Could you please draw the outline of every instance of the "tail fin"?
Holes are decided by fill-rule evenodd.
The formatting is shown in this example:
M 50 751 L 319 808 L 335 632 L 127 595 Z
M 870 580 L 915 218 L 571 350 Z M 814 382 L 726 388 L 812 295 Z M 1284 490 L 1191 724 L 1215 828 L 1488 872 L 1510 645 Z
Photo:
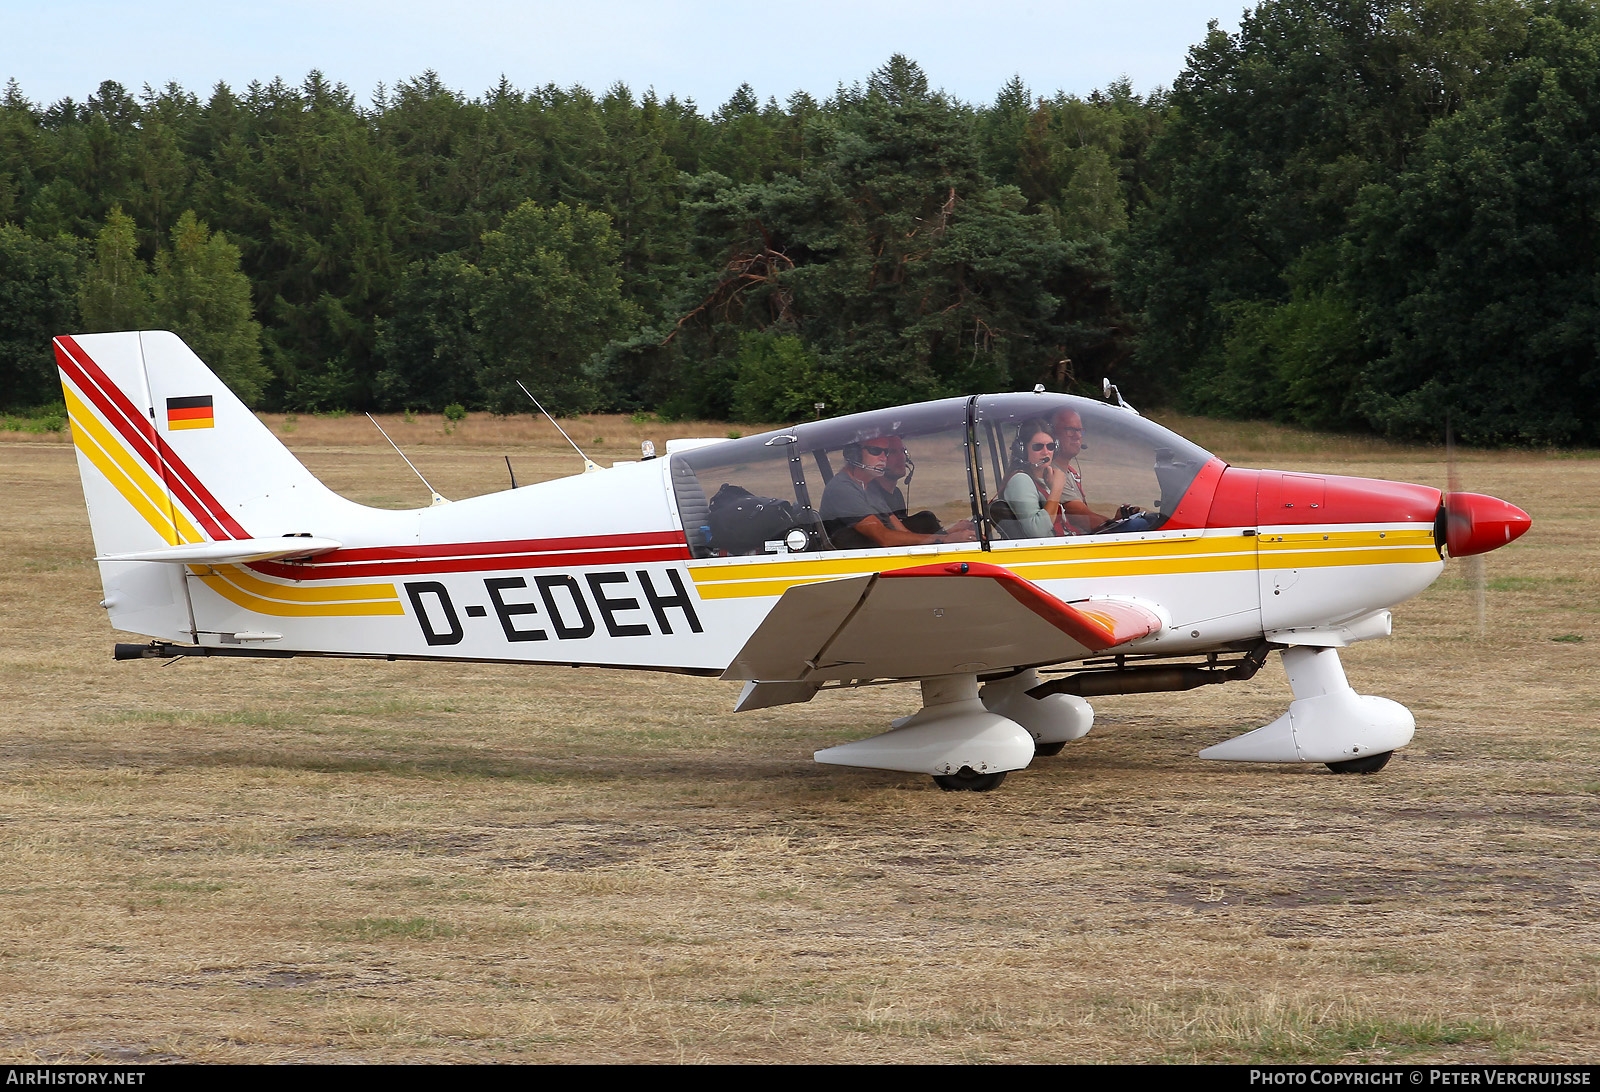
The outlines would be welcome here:
M 57 337 L 55 347 L 98 554 L 118 555 L 189 543 L 271 537 L 310 531 L 313 522 L 351 504 L 325 488 L 174 333 L 146 331 Z
M 149 559 L 178 549 L 180 562 L 192 554 L 220 558 L 247 554 L 264 539 L 313 534 L 361 508 L 325 488 L 176 335 L 168 332 L 145 331 L 57 337 L 55 349 L 85 496 L 112 622 L 119 628 L 161 636 L 193 636 L 196 626 L 185 585 L 184 565 L 130 560 L 129 554 Z M 334 548 L 338 543 L 319 539 L 317 547 Z M 235 544 L 215 547 L 194 547 L 201 543 Z

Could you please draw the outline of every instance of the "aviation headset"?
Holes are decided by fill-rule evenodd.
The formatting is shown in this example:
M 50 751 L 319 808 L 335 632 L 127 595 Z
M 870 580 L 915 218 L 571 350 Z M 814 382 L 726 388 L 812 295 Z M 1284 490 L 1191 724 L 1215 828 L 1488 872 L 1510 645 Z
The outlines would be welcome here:
M 1056 439 L 1054 432 L 1044 419 L 1034 419 L 1023 422 L 1018 426 L 1011 445 L 1010 456 L 1013 465 L 1020 469 L 1027 469 L 1030 465 L 1028 448 L 1033 436 L 1041 432 L 1051 436 L 1052 440 Z
M 880 476 L 886 474 L 886 468 L 876 468 L 865 466 L 863 458 L 863 441 L 854 441 L 845 445 L 841 450 L 841 456 L 846 464 Z M 905 453 L 906 472 L 903 481 L 904 488 L 909 489 L 915 470 L 915 465 L 909 449 L 901 439 L 902 447 Z M 898 433 L 890 431 L 877 436 L 867 437 L 871 439 L 900 438 Z
M 845 445 L 841 450 L 841 456 L 846 464 L 879 476 L 885 473 L 885 467 L 870 467 L 865 465 L 863 457 L 863 441 L 854 441 Z

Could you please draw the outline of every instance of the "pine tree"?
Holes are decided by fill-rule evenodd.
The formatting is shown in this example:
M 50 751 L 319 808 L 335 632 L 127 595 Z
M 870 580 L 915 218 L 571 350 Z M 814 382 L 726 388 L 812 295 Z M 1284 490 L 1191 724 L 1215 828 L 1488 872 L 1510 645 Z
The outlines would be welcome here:
M 247 405 L 259 399 L 269 375 L 261 359 L 260 342 L 261 328 L 252 315 L 249 281 L 240 270 L 240 252 L 221 232 L 211 233 L 192 210 L 185 210 L 172 230 L 171 247 L 158 253 L 151 282 L 153 323 L 177 333 Z
M 112 207 L 105 224 L 95 238 L 95 259 L 79 288 L 78 299 L 83 332 L 101 332 L 142 329 L 148 326 L 151 315 L 149 279 L 145 264 L 136 254 L 136 225 L 118 204 Z
M 77 308 L 74 294 L 84 242 L 63 235 L 45 241 L 11 224 L 0 224 L 0 408 L 31 408 L 61 399 L 50 341 L 53 336 L 78 329 Z

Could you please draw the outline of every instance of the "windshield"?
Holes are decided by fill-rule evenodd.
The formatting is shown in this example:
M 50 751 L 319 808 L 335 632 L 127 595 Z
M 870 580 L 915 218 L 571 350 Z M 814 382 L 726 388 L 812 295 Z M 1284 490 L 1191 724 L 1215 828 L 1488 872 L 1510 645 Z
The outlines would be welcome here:
M 1096 401 L 1065 395 L 1042 393 L 978 397 L 974 416 L 979 470 L 991 522 L 990 538 L 1015 540 L 1157 529 L 1163 526 L 1210 456 L 1205 450 L 1134 412 Z

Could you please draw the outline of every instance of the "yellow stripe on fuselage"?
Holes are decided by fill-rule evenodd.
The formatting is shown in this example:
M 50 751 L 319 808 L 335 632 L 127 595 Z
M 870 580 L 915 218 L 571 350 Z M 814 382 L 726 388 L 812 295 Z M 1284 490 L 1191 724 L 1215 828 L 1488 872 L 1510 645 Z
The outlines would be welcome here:
M 1363 566 L 1437 562 L 1431 528 L 1375 529 L 1323 529 L 1246 536 L 1242 532 L 1113 542 L 1088 540 L 1023 547 L 999 547 L 981 555 L 972 552 L 901 555 L 897 557 L 829 555 L 813 559 L 691 565 L 690 572 L 701 599 L 772 597 L 798 585 L 879 572 L 886 568 L 980 560 L 1009 569 L 1032 581 L 1248 571 L 1258 568 Z
M 392 584 L 353 585 L 322 588 L 304 588 L 296 586 L 271 584 L 257 579 L 235 565 L 190 566 L 191 572 L 216 593 L 234 604 L 259 614 L 283 617 L 404 615 L 404 611 Z
M 297 584 L 275 584 L 260 579 L 242 568 L 232 565 L 220 565 L 211 567 L 226 575 L 227 579 L 245 593 L 287 603 L 345 602 L 397 598 L 393 583 L 321 586 L 304 586 Z

